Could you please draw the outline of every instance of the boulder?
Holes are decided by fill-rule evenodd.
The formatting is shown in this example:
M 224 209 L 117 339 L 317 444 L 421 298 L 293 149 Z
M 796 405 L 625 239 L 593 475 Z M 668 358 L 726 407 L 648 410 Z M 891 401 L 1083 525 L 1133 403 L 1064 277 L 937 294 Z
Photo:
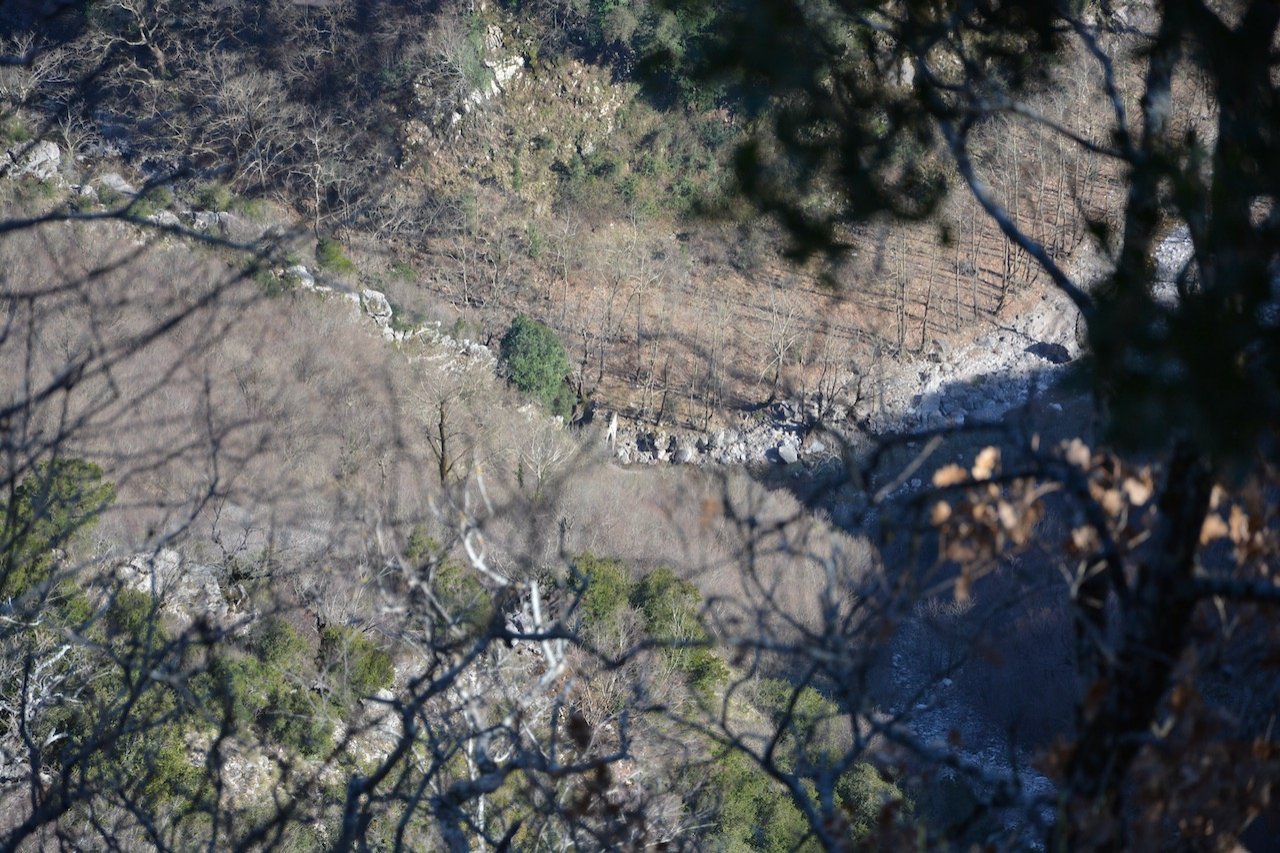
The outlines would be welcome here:
M 304 265 L 299 264 L 288 267 L 285 271 L 285 277 L 287 281 L 291 281 L 301 288 L 310 290 L 316 288 L 316 282 L 314 277 Z
M 784 442 L 777 447 L 776 451 L 778 456 L 782 463 L 790 465 L 798 462 L 799 456 L 798 451 L 795 445 L 789 442 Z
M 1174 284 L 1194 254 L 1194 247 L 1187 225 L 1180 225 L 1172 230 L 1157 246 L 1153 253 L 1155 264 L 1155 282 Z
M 490 69 L 494 75 L 496 85 L 502 91 L 507 90 L 507 85 L 520 73 L 524 66 L 524 58 L 518 55 L 489 65 Z
M 103 175 L 98 179 L 99 184 L 124 195 L 136 195 L 136 189 L 118 173 L 111 172 Z
M 486 51 L 492 53 L 500 50 L 503 43 L 503 33 L 501 27 L 496 24 L 491 24 L 487 29 L 485 35 L 484 44 Z
M 163 611 L 180 618 L 191 620 L 204 616 L 220 620 L 228 615 L 229 609 L 220 585 L 217 571 L 209 566 L 184 561 L 176 550 L 162 549 L 154 553 L 136 554 L 127 558 L 115 568 L 116 576 L 126 587 L 157 595 Z
M 222 214 L 211 211 L 196 211 L 193 215 L 193 224 L 196 229 L 201 231 L 220 230 L 223 223 Z
M 47 180 L 57 175 L 61 164 L 61 152 L 56 143 L 48 140 L 40 140 L 9 155 L 15 163 L 12 173 L 14 177 L 30 176 L 38 180 Z
M 361 294 L 361 302 L 364 310 L 378 325 L 385 326 L 391 321 L 393 311 L 388 299 L 382 292 L 370 289 L 362 289 Z

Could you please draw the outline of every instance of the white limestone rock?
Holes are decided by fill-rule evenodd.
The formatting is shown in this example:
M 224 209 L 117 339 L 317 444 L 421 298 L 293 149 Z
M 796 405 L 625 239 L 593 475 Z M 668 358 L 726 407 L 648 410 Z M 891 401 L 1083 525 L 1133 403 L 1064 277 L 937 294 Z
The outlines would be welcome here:
M 361 303 L 365 312 L 380 326 L 385 326 L 390 323 L 393 311 L 388 299 L 383 292 L 365 288 L 361 292 Z
M 115 568 L 116 577 L 129 588 L 156 595 L 164 611 L 174 616 L 188 620 L 204 617 L 219 620 L 228 616 L 229 608 L 221 588 L 217 571 L 212 567 L 183 560 L 179 553 L 171 549 L 162 549 L 157 552 L 136 554 L 128 558 Z
M 9 157 L 14 164 L 11 175 L 17 177 L 29 176 L 42 181 L 57 177 L 61 164 L 61 152 L 57 144 L 49 140 L 41 140 L 9 153 Z
M 285 276 L 286 280 L 292 282 L 298 287 L 308 290 L 317 290 L 316 280 L 306 266 L 298 264 L 288 267 L 285 271 Z
M 109 172 L 99 177 L 98 182 L 100 185 L 121 194 L 131 196 L 136 194 L 138 190 L 119 174 L 114 172 Z

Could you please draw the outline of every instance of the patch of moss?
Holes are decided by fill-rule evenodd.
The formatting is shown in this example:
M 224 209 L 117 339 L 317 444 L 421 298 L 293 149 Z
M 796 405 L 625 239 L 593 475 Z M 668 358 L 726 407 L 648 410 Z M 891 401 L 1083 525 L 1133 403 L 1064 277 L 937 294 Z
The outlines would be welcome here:
M 334 274 L 347 275 L 353 274 L 356 270 L 354 262 L 349 258 L 340 242 L 331 238 L 321 238 L 316 244 L 316 261 L 320 268 Z

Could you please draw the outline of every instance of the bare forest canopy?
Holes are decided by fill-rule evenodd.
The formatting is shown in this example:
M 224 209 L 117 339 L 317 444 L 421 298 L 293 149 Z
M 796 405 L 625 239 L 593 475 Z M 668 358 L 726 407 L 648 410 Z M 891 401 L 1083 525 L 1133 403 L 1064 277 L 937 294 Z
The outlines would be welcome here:
M 117 153 L 147 177 L 196 192 L 213 184 L 240 198 L 278 200 L 307 220 L 319 236 L 338 236 L 358 251 L 365 274 L 381 272 L 392 300 L 410 317 L 438 314 L 443 300 L 474 326 L 471 334 L 493 342 L 514 314 L 525 312 L 555 327 L 569 347 L 577 390 L 633 417 L 704 428 L 726 409 L 786 393 L 797 397 L 824 383 L 851 390 L 883 362 L 927 354 L 954 336 L 970 338 L 1019 295 L 1046 283 L 1043 273 L 965 194 L 953 194 L 936 217 L 912 225 L 883 221 L 844 229 L 852 250 L 835 273 L 836 293 L 821 288 L 822 269 L 795 269 L 780 258 L 781 238 L 766 220 L 700 220 L 696 211 L 721 209 L 733 196 L 732 148 L 754 132 L 747 94 L 678 69 L 712 50 L 716 14 L 710 10 L 665 11 L 645 3 L 216 3 L 130 2 L 66 6 L 53 17 L 39 6 L 10 17 L 6 95 L 18 110 L 8 120 L 50 130 L 66 147 Z M 1051 130 L 995 111 L 974 132 L 981 172 L 1014 221 L 1067 265 L 1091 269 L 1090 221 L 1108 222 L 1123 201 L 1119 170 Z M 1111 130 L 1101 70 L 1077 47 L 1052 85 L 1030 97 L 1036 113 L 1102 141 Z M 1208 117 L 1205 89 L 1181 81 L 1187 123 Z M 1123 92 L 1136 113 L 1141 67 L 1131 61 L 1117 66 Z M 1116 36 L 1121 53 L 1139 49 Z
M 956 849 L 1264 849 L 1280 835 L 1277 807 L 1280 505 L 1280 173 L 1280 12 L 1272 0 L 905 4 L 843 0 L 9 0 L 0 24 L 0 849 Z

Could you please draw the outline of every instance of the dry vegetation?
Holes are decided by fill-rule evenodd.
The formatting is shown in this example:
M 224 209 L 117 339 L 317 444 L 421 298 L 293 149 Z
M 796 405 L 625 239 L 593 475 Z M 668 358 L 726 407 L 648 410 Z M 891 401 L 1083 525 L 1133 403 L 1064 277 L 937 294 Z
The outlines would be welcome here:
M 393 15 L 372 35 L 367 57 L 320 38 L 329 28 L 360 27 L 345 3 L 320 11 L 272 9 L 274 26 L 297 34 L 301 45 L 279 74 L 255 70 L 273 49 L 259 30 L 265 22 L 188 20 L 185 29 L 146 31 L 170 70 L 181 61 L 187 89 L 207 84 L 233 109 L 191 116 L 187 126 L 145 130 L 148 145 L 169 157 L 191 150 L 240 152 L 232 173 L 219 177 L 240 192 L 286 198 L 318 232 L 337 232 L 355 252 L 364 282 L 374 277 L 409 318 L 464 319 L 477 339 L 493 342 L 518 312 L 552 324 L 569 348 L 579 392 L 632 418 L 704 429 L 730 410 L 780 395 L 805 396 L 822 387 L 850 394 L 859 377 L 957 340 L 973 340 L 1008 307 L 1011 295 L 1047 286 L 1039 267 L 1002 235 L 969 194 L 954 193 L 936 218 L 915 224 L 877 223 L 847 233 L 852 250 L 835 273 L 833 291 L 821 284 L 824 269 L 797 270 L 780 259 L 781 237 L 767 222 L 711 223 L 687 216 L 697 199 L 718 203 L 729 180 L 725 158 L 746 129 L 742 118 L 722 109 L 661 110 L 641 88 L 608 66 L 584 61 L 557 41 L 574 32 L 570 11 L 550 30 L 495 7 L 470 16 L 453 9 L 434 17 L 418 42 L 391 33 Z M 1051 130 L 994 108 L 974 137 L 978 169 L 1014 221 L 1068 267 L 1095 264 L 1087 221 L 1110 223 L 1123 193 L 1114 161 L 1094 156 Z M 1077 46 L 1052 71 L 1052 86 L 1021 105 L 1099 145 L 1112 131 L 1099 66 Z M 369 92 L 364 132 L 351 127 L 305 100 L 360 65 L 381 62 L 380 80 L 407 87 L 400 115 L 385 115 L 390 92 Z M 141 54 L 126 68 L 114 69 L 104 88 L 113 99 L 172 97 L 151 57 Z M 219 71 L 198 54 L 199 40 L 234 24 L 245 27 Z M 1134 117 L 1142 67 L 1128 55 L 1117 67 L 1119 85 Z M 516 75 L 476 102 L 467 100 L 474 91 L 490 92 L 488 68 L 517 61 Z M 138 4 L 125 3 L 115 26 L 146 16 Z M 282 101 L 288 108 L 260 115 L 261 99 Z M 1208 107 L 1192 106 L 1186 120 L 1205 120 Z M 1128 50 L 1120 35 L 1103 47 Z
M 450 632 L 465 641 L 473 607 L 513 606 L 499 582 L 459 580 L 471 546 L 480 548 L 491 578 L 542 578 L 547 612 L 585 632 L 551 670 L 525 645 L 487 655 L 460 696 L 422 709 L 440 762 L 458 759 L 459 737 L 515 701 L 538 729 L 562 702 L 594 732 L 578 748 L 622 772 L 647 831 L 680 836 L 707 796 L 681 780 L 682 768 L 713 760 L 711 741 L 681 738 L 669 720 L 630 715 L 633 704 L 696 708 L 711 697 L 691 698 L 679 660 L 643 646 L 647 618 L 623 596 L 621 616 L 573 616 L 581 598 L 570 573 L 588 552 L 618 559 L 624 588 L 667 565 L 696 584 L 694 602 L 710 601 L 709 621 L 737 633 L 750 618 L 782 643 L 821 626 L 820 591 L 830 587 L 832 567 L 852 585 L 872 571 L 869 549 L 812 521 L 796 521 L 799 505 L 740 474 L 712 475 L 692 469 L 629 471 L 612 466 L 597 434 L 572 432 L 516 399 L 485 360 L 473 361 L 426 339 L 393 346 L 347 299 L 297 291 L 266 299 L 236 252 L 174 238 L 149 228 L 104 220 L 21 231 L 5 240 L 6 295 L 12 310 L 4 358 L 24 368 L 5 375 L 4 399 L 20 402 L 47 385 L 52 393 L 20 408 L 26 418 L 13 435 L 25 457 L 79 458 L 99 465 L 117 496 L 86 541 L 76 543 L 55 577 L 81 585 L 108 628 L 134 593 L 120 561 L 141 552 L 144 567 L 175 547 L 192 578 L 212 577 L 222 604 L 205 614 L 168 569 L 156 577 L 164 609 L 155 630 L 182 643 L 208 629 L 218 638 L 204 652 L 182 651 L 197 673 L 222 671 L 221 656 L 259 655 L 267 679 L 279 655 L 324 655 L 326 631 L 348 625 L 395 650 L 397 693 L 437 665 Z M 308 755 L 241 731 L 224 745 L 229 762 L 211 779 L 227 789 L 216 814 L 231 835 L 249 831 L 256 820 L 277 820 L 292 839 L 294 815 L 262 812 L 252 791 L 278 785 L 304 800 L 306 820 L 332 828 L 343 800 L 324 793 L 344 767 L 377 765 L 403 736 L 387 710 L 371 704 L 352 716 L 298 684 L 289 694 L 322 729 L 264 728 Z M 508 825 L 514 802 L 540 803 L 541 788 L 514 781 L 495 794 L 496 825 Z M 425 582 L 463 622 L 435 629 L 417 597 Z M 123 843 L 141 843 L 140 827 L 105 801 L 110 836 Z M 768 725 L 750 702 L 734 698 L 725 713 L 756 732 Z M 66 837 L 90 837 L 95 831 L 74 816 L 57 824 Z M 441 428 L 456 459 L 440 479 Z M 196 749 L 206 749 L 215 731 L 192 722 Z M 183 770 L 156 757 L 141 778 Z M 10 800 L 15 820 L 37 820 L 40 813 Z M 772 670 L 759 662 L 744 670 L 745 685 Z M 701 622 L 695 603 L 681 616 L 688 631 Z M 282 630 L 279 653 L 263 638 Z M 733 518 L 751 518 L 752 531 L 733 524 Z M 16 471 L 31 465 L 10 454 Z
M 1049 282 L 1034 261 L 1002 234 L 970 194 L 954 193 L 936 217 L 921 223 L 880 222 L 847 232 L 851 250 L 835 271 L 835 289 L 823 284 L 824 268 L 797 269 L 780 258 L 780 235 L 763 220 L 746 224 L 689 222 L 627 202 L 614 182 L 598 178 L 588 195 L 554 206 L 553 184 L 530 189 L 475 189 L 461 210 L 447 210 L 420 240 L 394 249 L 421 271 L 418 286 L 447 297 L 476 324 L 479 336 L 492 339 L 514 313 L 527 312 L 557 328 L 570 351 L 582 392 L 632 418 L 705 428 L 729 410 L 783 394 L 800 398 L 826 386 L 850 394 L 860 376 L 875 375 L 882 361 L 904 360 L 977 337 L 1002 317 L 1016 295 L 1043 291 Z M 979 171 L 1014 222 L 1064 265 L 1090 278 L 1102 249 L 1089 234 L 1090 221 L 1117 225 L 1113 217 L 1124 192 L 1116 163 L 1087 153 L 1052 130 L 995 111 L 974 138 Z M 422 155 L 423 186 L 435 188 L 434 173 L 484 178 L 495 159 L 493 140 L 515 138 L 510 157 L 532 181 L 555 175 L 541 153 L 519 142 L 539 121 L 565 107 L 590 113 L 610 97 L 623 100 L 628 111 L 610 152 L 644 136 L 654 110 L 626 86 L 612 90 L 602 71 L 577 68 L 598 94 L 584 102 L 560 94 L 559 69 L 530 69 L 510 98 L 499 96 L 459 124 L 459 137 Z M 1100 145 L 1111 133 L 1101 71 L 1080 49 L 1054 71 L 1054 87 L 1024 106 Z M 1141 64 L 1120 65 L 1124 93 L 1138 92 Z M 393 285 L 398 300 L 409 306 L 424 298 L 410 283 Z M 1208 110 L 1192 105 L 1184 120 L 1203 125 Z M 535 112 L 528 100 L 557 104 Z
M 656 98 L 630 80 L 626 16 L 607 17 L 601 48 L 571 47 L 600 17 L 596 4 L 538 3 L 531 33 L 505 4 L 430 14 L 422 34 L 398 26 L 420 12 L 412 3 L 389 4 L 387 21 L 371 21 L 358 4 L 227 3 L 175 18 L 168 3 L 103 5 L 57 48 L 0 70 L 8 137 L 36 132 L 93 154 L 65 171 L 100 188 L 94 201 L 52 181 L 10 180 L 0 274 L 7 323 L 1 335 L 6 561 L 28 560 L 34 581 L 5 590 L 0 742 L 5 835 L 39 844 L 181 847 L 233 838 L 250 846 L 638 847 L 661 844 L 779 849 L 873 838 L 885 845 L 1054 838 L 1054 785 L 1083 760 L 1051 745 L 1083 730 L 1090 654 L 1113 663 L 1108 607 L 1146 567 L 1160 467 L 1134 468 L 1076 441 L 1056 399 L 996 433 L 959 432 L 945 444 L 910 435 L 834 472 L 852 486 L 833 496 L 781 469 L 768 488 L 741 471 L 616 467 L 597 428 L 569 429 L 518 397 L 461 338 L 494 343 L 516 313 L 533 314 L 560 332 L 579 396 L 638 420 L 707 430 L 764 399 L 856 396 L 861 378 L 974 338 L 1049 287 L 1045 271 L 1001 233 L 970 193 L 954 193 L 931 219 L 843 228 L 851 250 L 834 266 L 788 264 L 774 224 L 698 218 L 697 198 L 724 201 L 728 153 L 746 121 L 724 105 Z M 1013 224 L 1086 286 L 1112 251 L 1126 187 L 1123 163 L 1092 155 L 1114 136 L 1101 68 L 1078 46 L 1016 110 L 987 105 L 968 142 L 978 171 Z M 112 483 L 115 502 L 25 556 L 32 491 L 65 471 Z M 1263 729 L 1272 689 L 1234 682 L 1191 659 L 1167 672 L 1172 704 L 1237 711 L 1249 736 Z M 453 335 L 388 342 L 346 296 L 289 289 L 283 269 L 303 261 L 338 290 L 372 285 L 389 294 L 402 326 L 433 320 Z M 1245 510 L 1223 498 L 1212 509 L 1241 566 L 1262 565 L 1275 528 L 1274 471 L 1266 470 Z M 112 198 L 94 172 L 124 166 L 104 143 L 136 143 L 131 158 L 178 192 Z M 155 208 L 229 210 L 254 250 L 143 215 Z M 193 579 L 211 578 L 218 607 L 198 613 L 154 579 L 171 548 Z M 1118 59 L 1119 97 L 1136 118 L 1144 61 L 1132 32 L 1100 44 Z M 1219 780 L 1233 820 L 1267 798 L 1249 787 L 1275 762 L 1265 747 L 1239 778 Z M 68 80 L 100 61 L 104 72 L 84 85 L 120 112 L 121 131 L 66 99 Z M 1180 73 L 1178 133 L 1213 119 L 1202 81 Z M 1250 611 L 1232 654 L 1266 662 L 1274 630 Z M 1196 739 L 1192 714 L 1174 732 L 1181 748 L 1218 756 L 1243 748 L 1228 735 Z M 880 541 L 847 535 L 812 510 L 842 502 Z M 929 492 L 907 482 L 946 458 L 959 474 Z M 12 696 L 35 709 L 47 743 L 37 749 Z M 1149 787 L 1170 758 L 1144 753 L 1135 765 Z M 1194 630 L 1232 634 L 1234 621 L 1205 612 Z M 1105 558 L 1120 590 L 1092 597 Z M 491 87 L 492 70 L 514 55 L 520 73 Z M 87 737 L 119 752 L 71 751 Z M 1053 475 L 1062 481 L 1041 495 L 1031 481 Z M 45 211 L 70 221 L 18 223 Z M 1215 708 L 1186 697 L 1203 685 Z M 1044 767 L 1020 776 L 1034 750 Z
M 9 336 L 11 363 L 30 367 L 7 375 L 6 396 L 16 398 L 84 357 L 107 361 L 106 367 L 79 380 L 62 405 L 40 409 L 28 426 L 33 453 L 54 446 L 96 462 L 117 486 L 119 500 L 98 529 L 104 543 L 163 542 L 182 533 L 227 549 L 222 558 L 256 555 L 269 547 L 291 563 L 318 558 L 328 550 L 359 556 L 371 530 L 385 529 L 391 554 L 418 523 L 446 540 L 448 521 L 435 517 L 451 492 L 482 475 L 494 510 L 485 533 L 500 548 L 497 564 L 545 565 L 582 551 L 618 557 L 641 573 L 668 564 L 698 583 L 707 597 L 737 599 L 742 593 L 734 531 L 725 524 L 725 509 L 780 526 L 799 510 L 785 492 L 760 490 L 746 475 L 685 468 L 630 470 L 613 466 L 596 431 L 572 432 L 520 402 L 495 376 L 490 362 L 470 361 L 426 339 L 393 346 L 345 299 L 300 292 L 266 300 L 255 282 L 226 263 L 237 256 L 118 223 L 77 223 L 19 233 L 4 243 L 11 299 L 30 308 L 16 318 L 22 333 Z M 833 548 L 852 549 L 854 564 L 866 564 L 858 546 L 812 523 L 788 546 L 819 555 Z M 825 581 L 791 568 L 786 586 L 787 610 L 805 621 L 802 605 Z M 439 482 L 436 436 L 443 406 L 455 461 L 445 483 Z

